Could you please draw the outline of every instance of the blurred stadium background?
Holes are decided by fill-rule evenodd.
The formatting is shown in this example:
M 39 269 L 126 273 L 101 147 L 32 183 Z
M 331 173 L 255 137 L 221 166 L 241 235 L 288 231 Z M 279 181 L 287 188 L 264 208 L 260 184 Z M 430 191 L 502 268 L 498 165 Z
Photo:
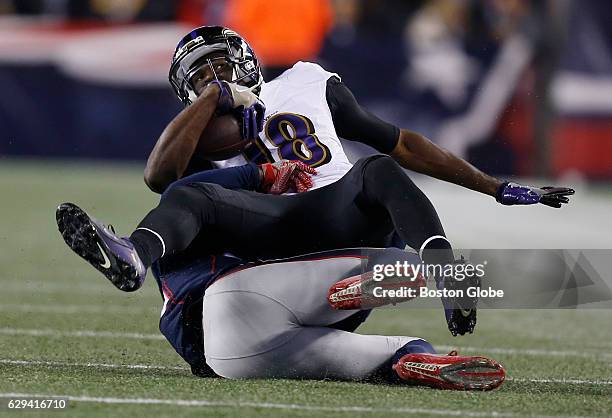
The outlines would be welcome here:
M 178 38 L 190 28 L 202 24 L 222 24 L 232 26 L 252 43 L 271 78 L 298 60 L 314 60 L 339 73 L 361 102 L 384 118 L 423 133 L 490 172 L 504 175 L 575 176 L 606 180 L 612 178 L 612 10 L 607 1 L 448 0 L 192 0 L 170 1 L 124 0 L 0 0 L 0 8 L 0 120 L 2 131 L 0 155 L 143 160 L 167 121 L 179 110 L 179 102 L 172 96 L 167 80 L 168 63 Z
M 611 311 L 489 311 L 481 315 L 476 335 L 453 340 L 446 331 L 440 312 L 418 311 L 405 322 L 406 311 L 379 311 L 365 326 L 363 332 L 422 335 L 439 345 L 492 355 L 506 364 L 512 380 L 497 393 L 471 396 L 414 389 L 414 398 L 397 388 L 312 382 L 217 382 L 189 378 L 180 361 L 156 331 L 159 297 L 152 279 L 137 295 L 118 294 L 64 246 L 54 225 L 53 210 L 60 201 L 74 201 L 115 223 L 118 231 L 128 231 L 157 199 L 141 182 L 144 163 L 163 127 L 181 108 L 167 81 L 168 65 L 177 40 L 193 26 L 225 23 L 251 41 L 270 79 L 298 60 L 313 60 L 340 74 L 361 103 L 388 121 L 421 132 L 490 173 L 573 185 L 578 191 L 571 205 L 557 212 L 546 208 L 502 208 L 489 198 L 450 185 L 415 177 L 439 210 L 448 234 L 459 248 L 612 248 L 610 212 L 612 197 L 612 7 L 606 0 L 279 0 L 0 0 L 0 243 L 0 393 L 70 394 L 76 396 L 215 400 L 221 403 L 195 405 L 202 414 L 245 416 L 235 408 L 237 396 L 252 415 L 373 414 L 392 413 L 465 416 L 612 415 Z M 76 415 L 144 414 L 176 415 L 173 406 L 118 405 L 74 410 Z M 363 145 L 345 144 L 354 158 L 372 151 Z M 342 409 L 361 404 L 362 410 Z

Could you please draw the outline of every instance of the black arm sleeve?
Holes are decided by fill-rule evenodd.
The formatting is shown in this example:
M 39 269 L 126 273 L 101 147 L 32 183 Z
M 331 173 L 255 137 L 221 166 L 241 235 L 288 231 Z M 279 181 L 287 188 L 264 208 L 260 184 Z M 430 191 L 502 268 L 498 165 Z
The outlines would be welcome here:
M 339 136 L 349 140 L 361 142 L 371 146 L 377 150 L 384 153 L 390 153 L 395 147 L 399 139 L 399 128 L 378 118 L 367 110 L 360 106 L 352 93 L 338 78 L 334 76 L 327 80 L 326 95 L 327 102 L 330 109 L 335 129 Z

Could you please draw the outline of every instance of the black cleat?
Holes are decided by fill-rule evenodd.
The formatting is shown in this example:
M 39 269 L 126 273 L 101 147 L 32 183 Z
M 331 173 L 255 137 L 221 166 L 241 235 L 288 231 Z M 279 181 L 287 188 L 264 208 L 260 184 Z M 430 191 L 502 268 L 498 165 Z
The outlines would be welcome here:
M 450 297 L 443 301 L 446 310 L 447 322 L 449 330 L 453 336 L 464 335 L 467 333 L 472 334 L 476 325 L 478 297 L 474 296 L 471 297 L 467 295 L 467 288 L 479 288 L 481 285 L 481 278 L 475 275 L 470 275 L 461 280 L 451 277 L 444 280 L 444 288 L 448 290 L 454 290 L 462 293 L 463 297 Z M 462 255 L 461 260 L 456 260 L 454 264 L 464 264 L 467 262 Z
M 134 291 L 140 288 L 146 277 L 146 268 L 140 259 L 133 245 L 129 239 L 116 236 L 111 226 L 107 227 L 89 216 L 77 206 L 71 203 L 63 203 L 56 209 L 56 219 L 60 233 L 68 246 L 77 254 L 106 276 L 118 289 L 128 292 Z

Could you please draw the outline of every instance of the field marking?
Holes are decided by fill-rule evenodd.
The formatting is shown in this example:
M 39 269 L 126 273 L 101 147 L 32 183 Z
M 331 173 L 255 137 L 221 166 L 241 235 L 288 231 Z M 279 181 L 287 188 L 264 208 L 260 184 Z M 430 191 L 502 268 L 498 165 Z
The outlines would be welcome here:
M 38 337 L 46 336 L 57 337 L 92 337 L 115 338 L 143 339 L 148 340 L 165 340 L 164 336 L 160 334 L 129 333 L 125 332 L 95 331 L 84 330 L 74 331 L 63 331 L 51 329 L 22 329 L 8 328 L 0 328 L 0 334 L 7 335 L 24 335 Z
M 13 365 L 36 366 L 67 367 L 78 367 L 99 368 L 122 369 L 154 370 L 171 370 L 190 371 L 190 368 L 186 366 L 163 366 L 155 365 L 131 364 L 94 363 L 86 362 L 87 363 L 73 362 L 52 361 L 36 360 L 27 360 L 5 359 L 0 359 L 0 364 Z
M 112 286 L 105 286 L 101 283 L 99 284 L 70 283 L 66 282 L 35 282 L 13 281 L 12 280 L 2 284 L 3 292 L 13 292 L 18 293 L 31 292 L 51 294 L 56 293 L 64 293 L 68 294 L 75 293 L 81 294 L 83 293 L 87 294 L 96 293 L 115 293 Z
M 542 383 L 563 384 L 586 385 L 612 385 L 612 380 L 590 380 L 567 378 L 560 379 L 546 378 L 508 378 L 505 380 L 509 381 L 525 383 Z
M 378 414 L 383 413 L 391 413 L 421 415 L 434 415 L 468 417 L 517 417 L 526 415 L 506 412 L 489 411 L 485 412 L 458 410 L 415 408 L 395 408 L 352 406 L 323 406 L 299 404 L 292 404 L 261 402 L 235 402 L 200 400 L 144 398 L 131 398 L 97 397 L 78 395 L 65 395 L 30 393 L 12 393 L 0 393 L 0 398 L 23 398 L 27 397 L 44 398 L 61 398 L 69 401 L 111 404 L 165 405 L 195 407 L 259 408 L 266 409 L 294 410 L 328 412 L 357 412 Z M 556 416 L 547 416 L 537 415 L 543 418 L 561 418 Z
M 132 364 L 93 363 L 70 362 L 33 360 L 0 359 L 0 364 L 13 365 L 36 366 L 65 367 L 78 367 L 99 368 L 122 369 L 153 370 L 169 370 L 190 371 L 190 368 L 186 366 L 171 366 Z M 592 380 L 569 378 L 516 378 L 508 377 L 506 381 L 525 383 L 542 383 L 561 384 L 584 385 L 601 385 L 603 386 L 612 385 L 612 380 Z
M 66 305 L 62 304 L 56 305 L 15 304 L 0 304 L 0 311 L 6 312 L 39 313 L 64 314 L 71 314 L 90 313 L 94 314 L 101 313 L 107 314 L 112 313 L 159 313 L 159 309 L 157 306 L 153 307 L 140 307 L 137 305 L 132 306 L 114 305 Z
M 441 350 L 454 350 L 472 352 L 483 352 L 497 354 L 523 355 L 542 356 L 567 357 L 576 357 L 596 359 L 612 359 L 612 354 L 601 352 L 590 352 L 567 350 L 528 349 L 507 348 L 491 347 L 452 346 L 440 345 L 441 346 L 435 346 Z
M 66 331 L 50 329 L 22 329 L 16 328 L 4 327 L 0 329 L 0 335 L 24 335 L 36 337 L 81 337 L 104 338 L 123 338 L 153 340 L 165 340 L 164 336 L 160 334 L 155 334 L 123 332 L 80 330 L 74 331 Z M 458 351 L 469 352 L 475 352 L 499 354 L 540 356 L 567 357 L 576 357 L 602 360 L 612 360 L 612 354 L 601 352 L 590 352 L 567 350 L 525 349 L 511 348 L 460 346 Z M 442 351 L 458 349 L 458 346 L 450 346 L 442 345 L 437 347 Z
M 121 295 L 122 293 L 109 284 L 105 284 L 100 281 L 99 283 L 73 282 L 56 282 L 46 281 L 26 282 L 22 280 L 13 280 L 5 281 L 0 281 L 4 293 L 26 294 L 58 294 L 67 295 L 76 294 L 113 296 Z M 146 299 L 153 298 L 159 301 L 161 298 L 154 282 L 155 290 L 152 292 L 147 291 L 138 293 L 138 298 Z

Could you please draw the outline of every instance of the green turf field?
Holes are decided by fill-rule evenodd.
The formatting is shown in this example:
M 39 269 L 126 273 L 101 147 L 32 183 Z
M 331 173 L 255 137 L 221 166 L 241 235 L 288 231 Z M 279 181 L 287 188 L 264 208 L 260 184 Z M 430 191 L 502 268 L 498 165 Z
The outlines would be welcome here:
M 68 411 L 47 413 L 51 416 L 227 416 L 370 416 L 393 415 L 430 416 L 612 416 L 612 310 L 571 311 L 480 311 L 476 335 L 454 339 L 447 331 L 441 311 L 387 309 L 375 313 L 359 332 L 421 336 L 444 350 L 456 348 L 465 353 L 483 353 L 504 363 L 510 378 L 499 390 L 485 393 L 450 392 L 408 387 L 320 381 L 239 381 L 194 378 L 157 329 L 161 301 L 152 277 L 136 294 L 122 294 L 66 247 L 55 229 L 54 209 L 61 201 L 74 201 L 103 219 L 112 221 L 118 231 L 128 232 L 157 198 L 144 190 L 141 167 L 62 164 L 47 165 L 1 160 L 0 165 L 0 243 L 0 392 L 4 405 L 10 394 L 39 394 L 69 397 Z M 0 415 L 10 413 L 0 407 Z M 24 416 L 40 416 L 40 411 Z

